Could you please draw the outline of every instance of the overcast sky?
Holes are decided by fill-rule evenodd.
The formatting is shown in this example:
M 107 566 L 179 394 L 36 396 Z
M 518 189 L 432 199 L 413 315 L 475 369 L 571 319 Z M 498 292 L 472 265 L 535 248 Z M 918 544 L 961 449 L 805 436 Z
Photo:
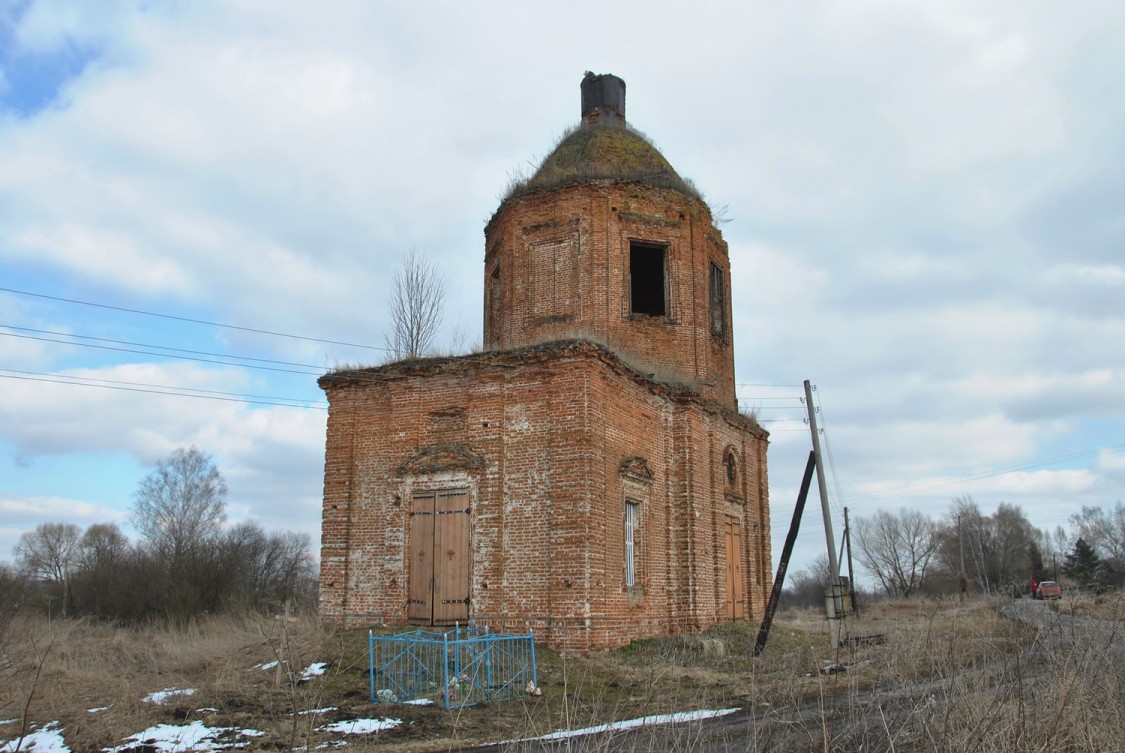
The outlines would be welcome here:
M 1125 9 L 1121 2 L 832 2 L 646 3 L 160 1 L 112 2 L 0 0 L 0 418 L 0 559 L 24 532 L 46 521 L 126 523 L 133 492 L 158 459 L 191 444 L 213 455 L 230 486 L 230 518 L 308 532 L 318 542 L 326 412 L 315 377 L 337 364 L 381 362 L 391 269 L 413 247 L 441 266 L 450 290 L 442 346 L 467 348 L 482 341 L 483 228 L 511 176 L 530 171 L 579 115 L 579 82 L 585 70 L 620 75 L 627 83 L 627 116 L 728 220 L 721 228 L 730 246 L 738 393 L 772 431 L 769 464 L 775 559 L 784 539 L 810 443 L 799 399 L 805 378 L 817 385 L 835 527 L 846 505 L 854 517 L 908 506 L 941 516 L 955 495 L 971 494 L 988 513 L 1003 501 L 1021 506 L 1036 526 L 1054 528 L 1082 505 L 1109 507 L 1125 497 Z M 794 568 L 825 548 L 819 515 L 809 514 Z

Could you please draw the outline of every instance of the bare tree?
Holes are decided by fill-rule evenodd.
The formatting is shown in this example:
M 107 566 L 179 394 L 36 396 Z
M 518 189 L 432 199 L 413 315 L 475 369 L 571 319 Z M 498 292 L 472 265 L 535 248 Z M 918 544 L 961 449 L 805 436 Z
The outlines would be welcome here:
M 309 595 L 315 586 L 316 568 L 310 550 L 311 543 L 308 534 L 291 532 L 267 533 L 255 523 L 243 522 L 231 528 L 224 538 L 230 568 L 239 574 L 237 598 L 248 604 L 277 606 L 288 601 L 298 602 L 310 600 Z
M 77 571 L 73 580 L 75 612 L 103 616 L 116 616 L 115 611 L 120 609 L 120 604 L 129 597 L 124 592 L 124 572 L 130 567 L 131 547 L 128 538 L 115 523 L 92 524 L 87 528 L 79 543 L 77 559 Z
M 443 278 L 437 268 L 415 250 L 411 249 L 396 268 L 392 281 L 390 302 L 391 334 L 385 338 L 394 359 L 417 358 L 430 353 L 443 316 L 446 294 Z
M 0 672 L 9 665 L 5 665 L 5 649 L 6 639 L 10 637 L 7 631 L 7 627 L 10 621 L 19 610 L 24 598 L 27 589 L 26 574 L 16 568 L 0 561 Z
M 993 582 L 990 553 L 993 549 L 994 533 L 992 519 L 982 513 L 979 505 L 971 495 L 962 495 L 953 498 L 945 523 L 936 533 L 939 543 L 936 555 L 939 565 L 952 580 L 960 580 L 963 572 L 970 582 L 978 583 L 984 592 L 989 593 Z
M 44 523 L 37 526 L 34 531 L 24 532 L 14 550 L 15 558 L 29 575 L 43 579 L 55 584 L 61 591 L 62 615 L 67 616 L 69 582 L 72 569 L 76 560 L 81 532 L 77 525 L 66 523 Z
M 922 585 L 938 543 L 933 522 L 921 512 L 903 509 L 896 515 L 880 510 L 870 518 L 862 518 L 857 521 L 856 529 L 859 561 L 880 583 L 885 591 L 892 596 L 909 597 Z
M 1057 524 L 1053 531 L 1043 530 L 1040 534 L 1040 547 L 1043 553 L 1045 570 L 1049 567 L 1048 571 L 1053 579 L 1057 579 L 1057 571 L 1060 563 L 1064 562 L 1066 553 L 1070 550 L 1072 540 L 1063 526 Z
M 822 553 L 813 559 L 805 569 L 793 573 L 788 580 L 788 584 L 783 591 L 783 604 L 787 607 L 802 607 L 823 608 L 826 590 L 832 581 L 834 574 L 829 562 L 827 555 Z
M 1061 552 L 1070 549 L 1065 543 L 1057 545 L 1052 537 L 1033 526 L 1019 506 L 1002 502 L 991 515 L 984 515 L 972 496 L 956 496 L 936 533 L 939 543 L 936 559 L 939 567 L 953 579 L 959 579 L 962 567 L 966 578 L 987 593 L 1026 588 L 1032 579 L 1044 579 L 1052 570 L 1052 552 Z
M 1045 572 L 1042 551 L 1039 545 L 1039 532 L 1030 522 L 1019 506 L 1001 502 L 990 519 L 993 535 L 993 551 L 990 560 L 993 582 L 999 587 L 1015 586 L 1020 587 L 1032 578 L 1041 579 Z
M 88 526 L 79 543 L 78 558 L 80 568 L 85 571 L 115 567 L 127 556 L 130 541 L 115 523 L 104 523 Z
M 1070 522 L 1079 537 L 1096 548 L 1101 556 L 1117 559 L 1125 559 L 1125 506 L 1119 501 L 1114 509 L 1107 513 L 1102 507 L 1082 506 L 1081 512 L 1070 515 Z
M 180 448 L 158 463 L 156 469 L 141 482 L 135 494 L 131 520 L 155 554 L 172 570 L 180 566 L 185 557 L 217 538 L 226 517 L 225 511 L 227 487 L 220 473 L 209 455 L 192 446 L 187 450 Z

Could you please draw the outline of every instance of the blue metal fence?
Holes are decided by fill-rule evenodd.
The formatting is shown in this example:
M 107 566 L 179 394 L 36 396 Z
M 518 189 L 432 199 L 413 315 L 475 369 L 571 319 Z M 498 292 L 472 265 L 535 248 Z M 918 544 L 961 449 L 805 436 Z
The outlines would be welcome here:
M 379 636 L 369 633 L 369 669 L 371 701 L 389 703 L 437 703 L 448 709 L 459 708 L 480 703 L 510 700 L 536 691 L 537 679 L 533 634 L 519 635 L 496 633 L 458 626 L 452 631 L 440 633 L 418 630 L 390 636 Z

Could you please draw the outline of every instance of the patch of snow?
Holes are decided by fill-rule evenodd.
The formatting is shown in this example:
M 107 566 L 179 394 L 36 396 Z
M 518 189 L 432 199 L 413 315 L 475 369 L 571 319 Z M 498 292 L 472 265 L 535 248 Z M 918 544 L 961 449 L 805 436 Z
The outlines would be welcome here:
M 9 724 L 14 723 L 18 720 L 14 718 L 12 719 L 8 719 L 0 720 L 0 724 Z
M 70 753 L 70 750 L 63 737 L 58 722 L 52 722 L 24 736 L 0 743 L 0 753 L 11 753 L 17 750 L 32 753 Z
M 324 674 L 328 663 L 322 662 L 315 662 L 307 667 L 302 673 L 299 680 L 307 680 L 315 676 L 320 676 Z
M 98 707 L 87 709 L 87 713 L 98 713 L 110 709 L 109 705 L 104 707 Z
M 197 709 L 197 712 L 202 713 L 212 713 L 220 711 L 217 707 L 203 707 Z
M 565 730 L 553 732 L 539 737 L 503 741 L 493 745 L 502 745 L 539 740 L 544 741 L 566 739 L 570 738 L 613 731 L 618 731 L 653 725 L 675 724 L 724 716 L 739 711 L 739 707 L 719 710 L 702 710 L 690 712 L 680 712 L 669 714 L 654 715 L 573 730 Z
M 404 705 L 433 705 L 434 701 L 429 698 L 418 698 L 413 700 L 403 701 Z
M 297 715 L 318 714 L 322 714 L 330 712 L 336 710 L 337 707 L 326 707 L 324 708 L 319 708 L 296 712 Z
M 119 753 L 141 746 L 166 753 L 186 753 L 190 751 L 217 751 L 236 746 L 237 742 L 228 741 L 220 742 L 218 738 L 225 736 L 229 738 L 231 732 L 236 737 L 255 737 L 263 735 L 261 731 L 250 729 L 237 730 L 229 727 L 209 727 L 198 720 L 186 725 L 157 724 L 129 737 L 119 746 L 102 749 L 107 753 Z
M 280 663 L 276 660 L 266 662 L 255 666 L 250 669 L 254 670 L 267 670 L 275 668 Z
M 367 734 L 393 728 L 402 724 L 402 720 L 393 718 L 375 719 L 355 719 L 341 721 L 319 727 L 318 731 L 334 732 L 340 734 Z
M 172 697 L 181 696 L 189 696 L 195 693 L 197 689 L 191 688 L 184 689 L 168 688 L 163 690 L 154 692 L 142 698 L 143 702 L 162 704 Z

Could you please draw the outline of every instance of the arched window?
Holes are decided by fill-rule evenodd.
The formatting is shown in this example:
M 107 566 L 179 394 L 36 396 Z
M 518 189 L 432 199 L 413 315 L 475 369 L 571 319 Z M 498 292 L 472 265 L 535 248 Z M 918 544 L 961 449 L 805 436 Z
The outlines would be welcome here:
M 733 450 L 728 450 L 725 455 L 723 462 L 726 482 L 727 486 L 732 488 L 736 485 L 738 472 L 736 455 Z

